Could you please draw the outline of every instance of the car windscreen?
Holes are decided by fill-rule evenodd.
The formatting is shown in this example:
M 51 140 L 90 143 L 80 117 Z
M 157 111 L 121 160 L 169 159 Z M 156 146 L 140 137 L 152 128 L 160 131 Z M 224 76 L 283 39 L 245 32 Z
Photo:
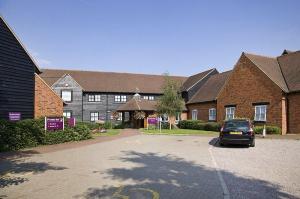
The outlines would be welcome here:
M 249 123 L 248 121 L 226 121 L 223 130 L 226 131 L 248 131 L 250 130 Z

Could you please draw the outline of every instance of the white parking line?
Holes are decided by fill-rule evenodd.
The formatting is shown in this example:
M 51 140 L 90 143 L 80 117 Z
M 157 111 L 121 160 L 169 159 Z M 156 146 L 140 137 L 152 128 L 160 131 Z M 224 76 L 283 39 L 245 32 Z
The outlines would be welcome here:
M 212 146 L 209 146 L 209 150 L 208 148 L 212 161 L 213 165 L 215 168 L 217 172 L 218 177 L 222 187 L 223 191 L 223 193 L 224 199 L 230 199 L 230 195 L 228 189 L 228 188 L 225 182 L 221 172 L 213 155 L 212 150 Z

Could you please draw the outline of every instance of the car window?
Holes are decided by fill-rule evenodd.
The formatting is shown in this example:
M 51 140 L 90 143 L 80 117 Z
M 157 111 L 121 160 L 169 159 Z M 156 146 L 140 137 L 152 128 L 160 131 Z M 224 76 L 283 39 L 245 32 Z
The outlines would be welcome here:
M 249 122 L 247 121 L 227 121 L 226 123 L 225 121 L 224 130 L 227 131 L 248 131 L 249 129 Z

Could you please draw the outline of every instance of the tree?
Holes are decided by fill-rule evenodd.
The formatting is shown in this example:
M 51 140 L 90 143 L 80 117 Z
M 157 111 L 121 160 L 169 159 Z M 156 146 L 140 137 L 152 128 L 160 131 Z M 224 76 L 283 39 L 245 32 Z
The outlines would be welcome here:
M 166 73 L 165 77 L 165 81 L 162 90 L 163 90 L 163 94 L 159 99 L 157 105 L 157 111 L 159 115 L 167 114 L 170 117 L 176 117 L 176 114 L 184 109 L 184 101 L 181 95 L 180 88 L 180 83 L 175 81 L 168 76 Z M 171 122 L 169 122 L 170 124 L 170 130 L 171 128 Z

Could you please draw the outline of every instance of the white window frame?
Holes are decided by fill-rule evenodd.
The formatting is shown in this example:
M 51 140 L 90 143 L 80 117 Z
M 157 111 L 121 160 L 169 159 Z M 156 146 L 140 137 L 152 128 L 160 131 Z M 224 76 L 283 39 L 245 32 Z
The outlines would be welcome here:
M 127 96 L 125 95 L 121 95 L 121 102 L 126 102 L 127 100 Z
M 192 109 L 192 120 L 197 120 L 198 118 L 198 110 L 194 109 L 193 111 Z
M 265 122 L 267 120 L 266 115 L 267 117 L 267 105 L 256 105 L 255 107 L 255 111 L 254 120 L 257 121 L 261 121 Z
M 154 100 L 154 96 L 149 96 L 149 100 L 152 101 Z
M 63 116 L 67 118 L 71 118 L 72 116 L 72 111 L 66 110 L 64 111 L 63 112 Z
M 225 118 L 226 120 L 230 119 L 234 119 L 235 117 L 235 113 L 236 107 L 226 107 L 226 114 Z
M 94 94 L 94 101 L 96 102 L 100 102 L 101 100 L 101 95 L 100 94 L 96 94 L 95 96 Z
M 148 100 L 150 98 L 147 96 L 143 96 L 143 99 Z
M 122 121 L 122 112 L 118 112 L 118 116 L 117 120 L 120 121 Z
M 121 96 L 120 95 L 116 95 L 114 98 L 114 101 L 117 102 L 121 102 Z
M 216 108 L 210 108 L 209 111 L 209 121 L 216 121 Z
M 72 90 L 61 90 L 61 98 L 62 98 L 64 102 L 71 102 L 72 100 Z
M 179 113 L 176 113 L 175 120 L 175 124 L 178 124 L 179 121 L 181 121 L 181 112 L 177 112 Z
M 90 95 L 89 93 L 88 98 L 88 102 L 94 102 L 95 100 L 95 95 Z
M 90 112 L 90 121 L 93 122 L 100 120 L 99 119 L 99 112 Z

